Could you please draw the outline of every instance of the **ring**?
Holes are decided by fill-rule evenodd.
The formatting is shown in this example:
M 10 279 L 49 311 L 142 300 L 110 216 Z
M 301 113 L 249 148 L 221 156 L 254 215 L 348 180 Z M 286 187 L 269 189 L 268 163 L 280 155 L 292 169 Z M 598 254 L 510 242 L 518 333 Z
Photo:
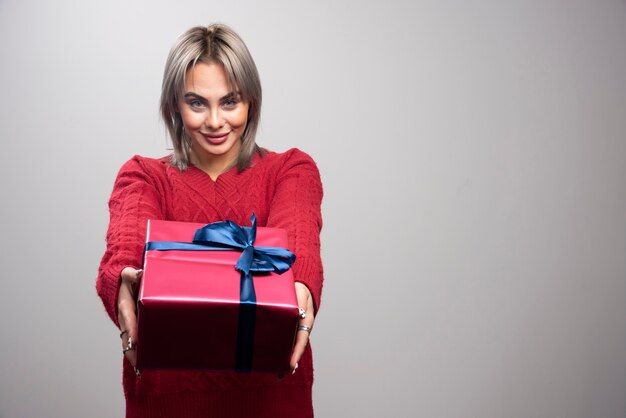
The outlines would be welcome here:
M 128 333 L 129 331 L 127 330 L 125 330 L 121 332 L 119 336 L 121 337 L 119 338 L 122 338 L 124 334 Z
M 300 318 L 305 319 L 306 317 L 306 313 L 305 309 L 299 308 L 299 314 Z
M 123 350 L 123 354 L 124 354 L 129 351 L 134 350 L 136 350 L 136 348 L 133 344 L 131 339 L 129 336 L 127 345 Z
M 312 330 L 312 327 L 307 326 L 303 325 L 298 325 L 297 330 L 300 331 L 305 331 L 309 333 L 309 336 Z

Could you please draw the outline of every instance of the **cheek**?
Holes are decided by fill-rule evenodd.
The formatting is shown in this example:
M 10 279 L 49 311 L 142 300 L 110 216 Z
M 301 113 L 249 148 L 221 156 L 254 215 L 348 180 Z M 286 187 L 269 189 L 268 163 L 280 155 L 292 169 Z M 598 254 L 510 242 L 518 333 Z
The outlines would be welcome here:
M 232 123 L 231 121 L 232 126 L 239 128 L 244 128 L 246 124 L 248 115 L 248 107 L 245 107 L 234 114 L 233 116 Z
M 196 128 L 200 126 L 204 121 L 203 114 L 187 111 L 182 111 L 181 113 L 182 121 L 186 128 Z

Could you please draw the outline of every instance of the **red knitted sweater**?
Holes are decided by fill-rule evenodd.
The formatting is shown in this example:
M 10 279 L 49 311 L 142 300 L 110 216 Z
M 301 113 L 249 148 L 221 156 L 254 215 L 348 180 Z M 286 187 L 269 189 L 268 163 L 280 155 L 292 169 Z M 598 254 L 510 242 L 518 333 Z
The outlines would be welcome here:
M 107 248 L 100 265 L 96 288 L 111 319 L 118 326 L 116 304 L 122 269 L 127 266 L 141 268 L 147 218 L 204 223 L 229 219 L 241 225 L 248 225 L 251 212 L 256 214 L 258 226 L 277 227 L 288 230 L 289 249 L 296 254 L 296 261 L 292 267 L 295 279 L 307 285 L 313 295 L 316 313 L 319 307 L 323 278 L 320 251 L 319 233 L 322 225 L 320 209 L 322 189 L 318 168 L 310 157 L 296 148 L 281 154 L 269 152 L 263 157 L 255 155 L 250 168 L 240 172 L 235 167 L 214 180 L 193 165 L 183 172 L 169 164 L 168 158 L 153 159 L 136 156 L 123 165 L 119 173 L 109 202 L 110 222 L 106 238 Z M 145 371 L 139 379 L 135 376 L 129 362 L 124 358 L 123 386 L 127 402 L 127 417 L 313 417 L 311 394 L 313 379 L 312 354 L 308 346 L 301 360 L 297 372 L 280 380 L 274 375 L 264 373 Z M 172 330 L 174 338 L 179 338 L 182 343 L 192 343 Z

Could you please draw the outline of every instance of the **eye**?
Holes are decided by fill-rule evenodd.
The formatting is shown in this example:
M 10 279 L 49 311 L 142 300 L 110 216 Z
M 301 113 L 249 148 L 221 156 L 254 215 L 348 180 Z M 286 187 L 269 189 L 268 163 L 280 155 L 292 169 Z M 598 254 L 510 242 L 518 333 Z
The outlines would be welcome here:
M 193 99 L 189 101 L 188 102 L 189 106 L 193 108 L 201 108 L 203 105 L 202 101 L 201 101 L 197 99 Z
M 228 98 L 223 101 L 222 104 L 225 108 L 230 109 L 234 108 L 239 104 L 239 100 L 235 98 Z

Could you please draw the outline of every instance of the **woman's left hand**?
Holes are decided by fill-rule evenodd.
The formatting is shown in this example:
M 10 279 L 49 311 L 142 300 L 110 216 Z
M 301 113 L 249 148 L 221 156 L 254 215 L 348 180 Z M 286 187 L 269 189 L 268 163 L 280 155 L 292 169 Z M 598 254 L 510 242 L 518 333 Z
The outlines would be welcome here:
M 298 367 L 298 363 L 307 346 L 311 330 L 312 330 L 315 319 L 314 305 L 312 296 L 308 288 L 302 282 L 296 282 L 295 285 L 298 306 L 305 311 L 305 317 L 300 319 L 298 325 L 308 327 L 308 330 L 298 330 L 290 362 L 291 370 L 293 374 Z

